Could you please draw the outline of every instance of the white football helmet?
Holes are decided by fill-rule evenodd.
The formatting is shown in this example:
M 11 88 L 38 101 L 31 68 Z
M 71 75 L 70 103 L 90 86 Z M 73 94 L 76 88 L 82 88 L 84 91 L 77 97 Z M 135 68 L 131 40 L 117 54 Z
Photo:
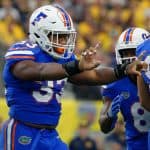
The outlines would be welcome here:
M 55 58 L 70 58 L 74 50 L 75 45 L 76 33 L 75 29 L 74 29 L 72 20 L 69 14 L 61 7 L 60 6 L 46 5 L 47 6 L 43 6 L 35 10 L 32 14 L 30 18 L 29 25 L 29 39 L 33 42 L 39 44 L 40 47 L 49 54 Z M 63 43 L 63 44 L 59 42 L 60 37 L 63 36 L 64 34 L 66 38 L 65 43 Z M 54 42 L 54 35 L 56 40 Z
M 122 32 L 122 33 L 119 38 L 115 48 L 116 58 L 117 64 L 121 64 L 126 60 L 130 62 L 131 62 L 136 59 L 136 56 L 130 57 L 124 57 L 122 54 L 122 52 L 126 50 L 130 50 L 134 51 L 134 55 L 135 53 L 135 51 L 138 45 L 139 45 L 145 40 L 150 37 L 150 33 L 144 29 L 140 28 L 129 28 Z

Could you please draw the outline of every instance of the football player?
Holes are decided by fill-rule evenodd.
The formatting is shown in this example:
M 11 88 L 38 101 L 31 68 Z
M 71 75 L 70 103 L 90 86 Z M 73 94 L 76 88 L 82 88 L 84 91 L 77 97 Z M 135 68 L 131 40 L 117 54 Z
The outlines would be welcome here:
M 142 59 L 141 60 L 146 62 L 148 64 L 147 69 L 146 71 L 143 71 L 141 76 L 137 76 L 137 81 L 139 96 L 141 105 L 148 111 L 150 112 L 150 101 L 149 103 L 150 97 L 150 91 L 149 93 L 150 85 L 149 87 L 150 83 L 150 66 L 149 68 L 150 60 L 150 38 L 144 42 L 139 46 L 137 47 L 136 52 L 136 56 L 141 58 L 138 59 Z M 150 149 L 150 127 L 149 125 L 148 141 L 148 149 Z M 150 122 L 150 118 L 149 116 L 148 120 L 149 118 L 148 123 Z
M 118 118 L 117 117 L 118 112 L 122 111 L 121 112 L 123 116 L 125 123 L 126 142 L 128 150 L 141 150 L 141 148 L 144 150 L 148 150 L 148 132 L 150 125 L 150 121 L 149 123 L 148 118 L 150 118 L 150 113 L 140 105 L 137 87 L 136 82 L 136 76 L 129 76 L 131 77 L 126 77 L 120 80 L 107 85 L 104 88 L 103 92 L 104 100 L 104 105 L 100 115 L 100 118 L 99 123 L 103 132 L 106 133 L 110 132 L 114 127 L 115 129 L 115 124 Z M 137 46 L 141 44 L 142 42 L 148 38 L 149 34 L 149 32 L 141 28 L 128 28 L 121 34 L 116 45 L 116 56 L 117 64 L 122 64 L 126 62 L 132 62 L 136 57 L 135 58 L 135 53 Z
M 141 105 L 149 111 L 150 111 L 150 106 L 149 99 L 150 97 L 149 92 L 150 76 L 150 67 L 148 66 L 147 70 L 142 72 L 142 76 L 137 76 L 137 80 L 139 92 L 139 94 Z M 147 62 L 145 63 L 150 64 L 150 38 L 144 42 L 139 46 L 137 47 L 136 52 L 137 57 L 140 57 L 141 60 Z
M 10 108 L 9 113 L 10 118 L 3 127 L 3 134 L 1 140 L 3 144 L 1 149 L 24 150 L 68 150 L 67 145 L 60 139 L 56 130 L 61 113 L 61 104 L 60 99 L 63 93 L 64 86 L 68 78 L 72 82 L 84 84 L 85 83 L 91 85 L 108 83 L 121 78 L 128 74 L 132 73 L 139 74 L 139 72 L 134 69 L 134 64 L 118 66 L 115 69 L 111 68 L 101 68 L 93 69 L 101 63 L 94 59 L 95 53 L 95 49 L 91 48 L 83 53 L 81 60 L 77 60 L 73 52 L 75 44 L 76 34 L 71 17 L 62 7 L 58 6 L 46 5 L 35 10 L 32 14 L 29 21 L 29 38 L 28 40 L 16 43 L 9 48 L 5 55 L 6 63 L 4 67 L 3 76 L 5 83 L 7 104 Z

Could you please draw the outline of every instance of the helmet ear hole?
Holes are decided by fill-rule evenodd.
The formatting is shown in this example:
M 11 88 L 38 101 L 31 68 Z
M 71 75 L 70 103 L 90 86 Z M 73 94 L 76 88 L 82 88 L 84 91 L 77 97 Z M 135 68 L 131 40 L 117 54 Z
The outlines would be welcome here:
M 118 50 L 119 54 L 120 54 L 121 58 L 123 58 L 123 54 L 121 50 Z
M 52 34 L 52 32 L 49 32 L 47 36 L 49 37 L 47 38 L 51 38 Z
M 38 38 L 40 38 L 40 36 L 36 33 L 33 34 Z

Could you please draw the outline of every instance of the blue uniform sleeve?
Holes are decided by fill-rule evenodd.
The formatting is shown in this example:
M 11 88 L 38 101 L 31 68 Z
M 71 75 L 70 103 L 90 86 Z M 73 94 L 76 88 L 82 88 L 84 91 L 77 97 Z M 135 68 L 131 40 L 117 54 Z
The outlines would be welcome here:
M 14 64 L 19 61 L 26 60 L 33 60 L 34 62 L 35 58 L 34 53 L 29 49 L 25 47 L 24 48 L 20 47 L 13 47 L 9 49 L 5 55 L 6 64 L 7 63 L 11 64 L 9 65 Z
M 69 57 L 68 62 L 71 61 L 77 60 L 77 58 L 75 54 L 72 54 L 70 58 Z
M 116 97 L 117 93 L 115 89 L 115 88 L 112 87 L 112 84 L 107 84 L 109 85 L 104 86 L 103 85 L 102 96 L 110 98 L 112 100 Z
M 75 54 L 72 54 L 70 58 L 66 59 L 60 59 L 59 58 L 58 63 L 64 64 L 62 63 L 66 63 L 72 61 L 77 60 L 77 58 Z
M 142 61 L 147 62 L 145 63 L 150 64 L 150 39 L 147 40 L 137 47 L 136 52 L 136 56 L 138 57 L 142 55 Z M 150 84 L 150 70 L 149 67 L 147 71 L 143 71 L 142 74 L 143 80 L 144 78 L 145 83 Z

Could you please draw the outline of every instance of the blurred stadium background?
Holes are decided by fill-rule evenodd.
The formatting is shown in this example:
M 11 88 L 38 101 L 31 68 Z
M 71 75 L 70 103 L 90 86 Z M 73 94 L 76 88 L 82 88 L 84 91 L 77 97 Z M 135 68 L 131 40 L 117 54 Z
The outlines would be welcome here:
M 61 5 L 66 8 L 71 15 L 73 19 L 78 33 L 75 52 L 79 56 L 82 51 L 90 46 L 94 46 L 97 42 L 101 41 L 102 47 L 99 53 L 103 53 L 103 57 L 99 56 L 107 65 L 113 66 L 115 63 L 115 53 L 114 49 L 116 41 L 120 33 L 125 29 L 131 26 L 143 27 L 149 31 L 150 23 L 150 0 L 52 0 L 10 0 L 0 0 L 0 98 L 0 108 L 1 112 L 0 115 L 0 119 L 1 123 L 5 121 L 8 117 L 8 109 L 5 102 L 4 97 L 4 85 L 2 79 L 2 73 L 4 62 L 3 57 L 8 47 L 13 43 L 27 38 L 28 32 L 28 19 L 33 10 L 42 5 L 46 4 L 57 3 Z M 87 120 L 91 122 L 89 130 L 91 134 L 90 135 L 97 143 L 97 150 L 109 150 L 113 149 L 118 150 L 125 148 L 125 145 L 123 145 L 124 139 L 124 131 L 122 126 L 118 126 L 121 130 L 120 132 L 114 131 L 118 135 L 118 139 L 116 139 L 107 147 L 104 146 L 107 141 L 107 136 L 101 133 L 98 124 L 98 120 L 100 109 L 102 105 L 101 96 L 101 87 L 97 86 L 93 87 L 83 86 L 75 86 L 68 83 L 65 89 L 65 94 L 62 101 L 63 105 L 62 117 L 59 125 L 58 129 L 62 138 L 68 143 L 77 134 L 78 126 L 82 120 Z M 122 124 L 122 121 L 118 122 Z

